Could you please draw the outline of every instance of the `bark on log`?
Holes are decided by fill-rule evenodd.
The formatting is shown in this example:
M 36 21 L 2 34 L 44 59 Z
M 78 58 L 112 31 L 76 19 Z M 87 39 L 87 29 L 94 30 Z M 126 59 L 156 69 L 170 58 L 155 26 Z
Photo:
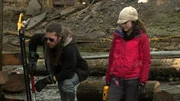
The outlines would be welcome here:
M 152 61 L 151 69 L 150 70 L 149 79 L 152 80 L 156 80 L 173 81 L 179 81 L 180 77 L 180 69 L 178 69 L 180 64 L 179 63 L 180 59 L 178 58 L 176 59 L 151 59 Z M 90 75 L 93 76 L 104 76 L 106 72 L 107 66 L 107 59 L 86 59 L 90 68 Z M 21 65 L 20 60 L 20 53 L 14 52 L 6 53 L 8 52 L 3 52 L 2 56 L 3 56 L 2 60 L 2 64 L 5 65 Z M 46 75 L 47 73 L 47 72 L 44 65 L 44 59 L 39 59 L 37 65 L 38 63 L 35 75 Z M 40 57 L 42 58 L 41 55 Z
M 80 84 L 77 89 L 77 97 L 78 101 L 101 101 L 102 99 L 103 92 L 103 88 L 105 84 L 104 80 L 87 80 L 85 81 L 80 83 Z M 146 84 L 145 91 L 146 91 L 145 96 L 144 98 L 140 98 L 141 100 L 146 99 L 148 99 L 152 101 L 154 93 L 157 92 L 161 91 L 160 90 L 160 82 L 156 81 L 148 81 L 147 86 Z
M 3 84 L 8 81 L 8 72 L 6 71 L 0 71 L 0 84 Z
M 2 88 L 4 91 L 13 92 L 20 92 L 25 90 L 24 75 L 22 74 L 10 74 L 9 77 L 9 79 L 6 83 L 2 84 Z
M 153 101 L 176 101 L 174 97 L 169 93 L 163 90 L 159 92 L 157 92 L 155 93 L 153 99 Z
M 5 52 L 3 52 L 2 57 L 2 63 L 3 67 L 5 65 L 19 65 L 21 63 L 20 58 L 20 53 L 16 53 L 12 52 L 11 53 Z

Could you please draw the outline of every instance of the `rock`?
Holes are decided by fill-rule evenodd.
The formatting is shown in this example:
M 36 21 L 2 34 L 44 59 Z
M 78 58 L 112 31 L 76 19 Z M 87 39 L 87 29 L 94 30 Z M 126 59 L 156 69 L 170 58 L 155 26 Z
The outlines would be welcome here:
M 26 9 L 26 15 L 34 16 L 40 13 L 41 13 L 41 6 L 39 2 L 37 1 L 39 0 L 31 0 L 28 5 Z
M 42 14 L 37 15 L 30 19 L 30 20 L 26 28 L 28 30 L 34 27 L 38 24 L 43 20 L 44 20 L 44 19 L 46 15 L 46 13 L 42 13 Z
M 65 9 L 61 11 L 60 10 L 60 15 L 63 16 L 68 15 L 74 12 L 75 10 L 76 12 L 76 8 L 67 8 L 69 9 Z
M 88 15 L 81 21 L 85 22 L 92 16 L 90 15 Z

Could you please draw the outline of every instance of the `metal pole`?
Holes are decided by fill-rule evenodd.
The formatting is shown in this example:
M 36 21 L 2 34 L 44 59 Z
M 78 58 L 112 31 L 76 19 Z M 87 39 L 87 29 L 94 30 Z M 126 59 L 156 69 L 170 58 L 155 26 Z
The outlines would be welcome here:
M 22 60 L 21 58 L 24 72 L 24 76 L 26 89 L 26 93 L 27 101 L 32 101 L 30 87 L 30 83 L 29 74 L 27 68 L 28 70 L 27 63 L 26 51 L 25 44 L 25 34 L 24 36 L 25 33 L 23 28 L 22 27 L 22 19 L 23 13 L 20 13 L 17 25 L 18 25 L 19 36 L 20 42 L 21 54 Z
M 24 30 L 20 28 L 19 31 L 20 45 L 21 43 L 20 47 L 21 45 L 21 51 L 22 61 L 24 73 L 25 84 L 26 88 L 26 93 L 27 101 L 32 101 L 30 87 L 30 83 L 29 74 L 27 70 L 27 59 L 26 55 L 25 42 Z

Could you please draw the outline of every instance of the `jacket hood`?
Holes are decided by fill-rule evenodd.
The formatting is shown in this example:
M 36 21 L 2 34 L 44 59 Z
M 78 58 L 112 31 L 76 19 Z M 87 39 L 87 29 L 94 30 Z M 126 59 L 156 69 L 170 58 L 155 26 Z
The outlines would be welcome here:
M 76 44 L 76 40 L 74 36 L 70 37 L 65 37 L 64 42 L 64 47 L 70 45 Z
M 118 26 L 117 26 L 114 32 L 121 37 L 125 36 L 124 35 L 121 28 Z

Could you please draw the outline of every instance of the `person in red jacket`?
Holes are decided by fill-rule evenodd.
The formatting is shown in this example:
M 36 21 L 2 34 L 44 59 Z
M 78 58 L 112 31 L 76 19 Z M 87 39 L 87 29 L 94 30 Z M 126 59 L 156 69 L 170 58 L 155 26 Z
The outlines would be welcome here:
M 151 61 L 150 58 L 150 43 L 143 23 L 139 20 L 137 11 L 134 7 L 130 6 L 122 9 L 119 15 L 118 22 L 117 20 L 118 25 L 113 34 L 113 39 L 110 51 L 109 56 L 108 66 L 106 74 L 106 82 L 108 86 L 109 84 L 109 89 L 107 99 L 107 101 L 120 101 L 124 95 L 125 101 L 135 101 L 136 99 L 136 95 L 137 91 L 139 91 L 139 95 L 143 94 L 146 83 L 148 79 Z

